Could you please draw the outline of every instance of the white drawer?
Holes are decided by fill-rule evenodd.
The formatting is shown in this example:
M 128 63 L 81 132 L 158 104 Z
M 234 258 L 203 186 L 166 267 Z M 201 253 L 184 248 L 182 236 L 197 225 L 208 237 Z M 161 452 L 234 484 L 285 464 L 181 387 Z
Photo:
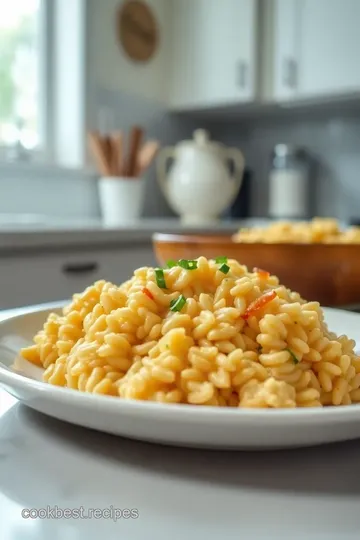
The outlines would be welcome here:
M 152 266 L 156 264 L 152 250 L 150 246 L 135 246 L 137 247 L 111 250 L 82 251 L 77 254 L 73 252 L 68 252 L 22 256 L 0 257 L 0 309 L 4 309 L 45 302 L 67 299 L 73 294 L 81 291 L 98 279 L 104 279 L 119 284 L 128 279 L 136 268 L 143 266 Z

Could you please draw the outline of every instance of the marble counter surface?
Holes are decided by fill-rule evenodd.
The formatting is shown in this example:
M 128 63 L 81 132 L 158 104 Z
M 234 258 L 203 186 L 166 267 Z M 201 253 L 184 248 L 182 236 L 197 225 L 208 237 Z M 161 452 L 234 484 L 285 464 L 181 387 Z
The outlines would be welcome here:
M 294 451 L 265 453 L 211 452 L 162 447 L 109 436 L 62 423 L 34 412 L 19 403 L 0 389 L 0 519 L 2 540 L 93 540 L 146 539 L 166 540 L 203 539 L 210 540 L 246 538 L 260 540 L 343 540 L 358 539 L 360 528 L 360 489 L 358 480 L 360 473 L 360 442 Z M 59 512 L 70 509 L 70 518 L 56 518 L 56 507 Z M 119 517 L 125 509 L 132 511 L 132 517 Z M 99 509 L 96 519 L 92 509 Z M 26 517 L 31 509 L 34 518 Z
M 0 397 L 0 519 L 2 540 L 95 540 L 144 539 L 165 540 L 203 539 L 210 540 L 246 538 L 260 540 L 343 540 L 358 539 L 360 530 L 359 442 L 298 451 L 265 453 L 210 452 L 162 447 L 109 436 L 61 423 L 31 411 L 2 391 Z M 56 507 L 59 512 L 70 509 L 72 517 L 55 519 Z M 126 509 L 132 511 L 132 517 L 115 519 Z M 26 518 L 31 509 L 36 517 L 38 511 L 43 517 Z M 99 509 L 98 518 L 90 517 L 92 509 Z
M 360 441 L 307 449 L 272 452 L 224 452 L 170 448 L 127 440 L 69 425 L 34 412 L 0 388 L 0 540 L 145 540 L 201 540 L 237 539 L 275 540 L 358 540 L 360 528 Z M 55 517 L 66 511 L 67 518 Z

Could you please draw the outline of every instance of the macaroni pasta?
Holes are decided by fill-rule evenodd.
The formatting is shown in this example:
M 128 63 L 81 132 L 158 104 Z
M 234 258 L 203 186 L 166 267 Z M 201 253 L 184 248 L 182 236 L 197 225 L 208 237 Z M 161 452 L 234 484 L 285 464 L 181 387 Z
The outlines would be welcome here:
M 256 243 L 303 243 L 352 244 L 360 244 L 360 227 L 352 227 L 342 232 L 336 219 L 326 218 L 315 218 L 311 221 L 307 222 L 295 222 L 277 221 L 264 228 L 255 227 L 247 229 L 242 229 L 232 237 L 235 242 Z
M 127 399 L 214 406 L 270 408 L 281 408 L 335 406 L 360 402 L 360 357 L 354 353 L 355 342 L 345 336 L 337 336 L 328 329 L 320 305 L 316 302 L 308 302 L 281 285 L 276 277 L 263 270 L 248 271 L 246 267 L 233 260 L 211 260 L 201 257 L 195 261 L 172 262 L 167 269 L 138 268 L 130 280 L 119 286 L 101 280 L 74 297 L 61 314 L 51 314 L 34 339 L 34 344 L 22 350 L 23 358 L 44 368 L 44 382 L 85 392 L 109 395 Z

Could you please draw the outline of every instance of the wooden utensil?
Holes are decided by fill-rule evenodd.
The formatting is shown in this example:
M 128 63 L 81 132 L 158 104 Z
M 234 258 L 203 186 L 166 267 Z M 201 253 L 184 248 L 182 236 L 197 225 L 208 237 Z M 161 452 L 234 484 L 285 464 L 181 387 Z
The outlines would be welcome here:
M 160 147 L 160 143 L 155 140 L 150 140 L 144 144 L 140 151 L 138 155 L 137 164 L 137 175 L 139 176 L 144 173 L 144 171 L 148 168 L 158 152 Z
M 107 176 L 111 175 L 111 171 L 109 166 L 109 162 L 107 156 L 107 151 L 105 148 L 103 140 L 99 134 L 99 133 L 95 131 L 88 132 L 88 143 L 96 165 L 99 171 L 103 176 Z
M 120 132 L 115 132 L 110 135 L 111 157 L 111 170 L 113 176 L 122 176 L 124 167 L 123 158 L 123 133 L 119 131 Z
M 137 172 L 137 161 L 139 149 L 140 148 L 144 132 L 142 128 L 137 126 L 133 126 L 130 133 L 129 140 L 128 155 L 125 167 L 124 176 L 130 177 L 134 177 Z
M 113 174 L 112 167 L 112 144 L 110 136 L 106 134 L 105 134 L 101 136 L 100 137 L 101 143 L 103 147 L 104 153 L 107 163 L 107 167 L 109 171 L 110 176 L 111 175 Z

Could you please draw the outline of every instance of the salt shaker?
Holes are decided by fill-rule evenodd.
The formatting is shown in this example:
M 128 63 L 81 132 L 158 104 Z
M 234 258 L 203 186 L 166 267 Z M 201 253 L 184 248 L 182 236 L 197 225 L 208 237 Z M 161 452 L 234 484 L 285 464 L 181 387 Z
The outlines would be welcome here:
M 269 177 L 269 217 L 279 219 L 305 219 L 308 215 L 309 165 L 305 153 L 302 149 L 292 146 L 284 144 L 279 144 L 275 146 L 272 156 L 272 166 Z

